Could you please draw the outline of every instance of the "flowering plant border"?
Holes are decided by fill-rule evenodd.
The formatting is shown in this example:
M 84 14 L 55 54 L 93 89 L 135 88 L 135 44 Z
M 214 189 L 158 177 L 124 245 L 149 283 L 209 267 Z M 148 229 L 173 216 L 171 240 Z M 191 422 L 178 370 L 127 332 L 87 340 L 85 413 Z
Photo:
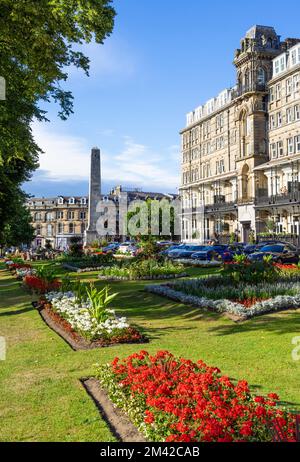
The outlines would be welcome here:
M 248 307 L 240 303 L 226 299 L 214 300 L 203 297 L 199 297 L 194 295 L 189 295 L 181 291 L 176 291 L 169 286 L 164 284 L 159 285 L 150 285 L 145 287 L 144 290 L 178 301 L 182 303 L 200 307 L 200 308 L 212 310 L 221 313 L 228 313 L 232 315 L 240 317 L 242 319 L 248 319 L 255 316 L 276 311 L 291 309 L 296 309 L 300 307 L 300 294 L 295 296 L 284 295 L 280 295 L 268 300 L 259 301 Z
M 158 442 L 242 442 L 273 441 L 273 428 L 280 432 L 282 441 L 296 442 L 296 416 L 278 405 L 279 397 L 272 392 L 265 397 L 252 395 L 246 381 L 242 380 L 235 382 L 223 375 L 217 367 L 210 367 L 200 360 L 196 362 L 175 357 L 167 351 L 159 351 L 152 357 L 145 350 L 121 360 L 115 358 L 111 364 L 96 365 L 96 377 L 114 404 L 125 412 L 131 420 L 149 441 Z
M 80 347 L 75 349 L 102 347 L 123 343 L 146 343 L 147 339 L 134 327 L 128 324 L 126 318 L 118 318 L 115 314 L 114 310 L 107 310 L 109 313 L 109 317 L 106 321 L 99 323 L 89 317 L 86 307 L 86 304 L 81 307 L 74 302 L 71 311 L 66 310 L 68 299 L 73 300 L 72 293 L 65 294 L 52 292 L 45 295 L 38 303 L 38 308 L 45 322 L 49 324 L 49 318 L 53 321 L 51 327 L 55 327 L 55 325 L 72 339 L 71 343 L 63 334 L 64 339 L 74 347 L 74 342 Z M 59 308 L 59 298 L 63 301 L 61 311 Z M 51 304 L 56 298 L 56 303 Z M 104 332 L 101 338 L 101 332 Z M 100 334 L 96 335 L 99 330 Z

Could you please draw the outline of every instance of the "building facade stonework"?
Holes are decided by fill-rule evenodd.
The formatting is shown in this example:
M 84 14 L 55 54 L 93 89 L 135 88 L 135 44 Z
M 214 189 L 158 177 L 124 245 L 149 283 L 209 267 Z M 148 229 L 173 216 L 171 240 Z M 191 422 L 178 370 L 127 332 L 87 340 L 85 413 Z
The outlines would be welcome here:
M 253 26 L 242 40 L 240 49 L 236 50 L 234 61 L 237 82 L 235 87 L 223 91 L 217 96 L 187 115 L 187 127 L 181 131 L 182 143 L 182 176 L 180 192 L 183 206 L 182 219 L 182 236 L 184 241 L 202 241 L 216 237 L 227 239 L 231 236 L 235 236 L 241 241 L 248 242 L 250 233 L 258 235 L 269 231 L 288 234 L 297 239 L 299 231 L 300 204 L 299 200 L 300 122 L 300 39 L 287 39 L 283 42 L 272 27 L 262 26 Z
M 55 198 L 32 198 L 28 201 L 28 205 L 32 218 L 32 224 L 35 230 L 35 238 L 32 244 L 34 248 L 41 247 L 45 247 L 47 240 L 53 248 L 64 250 L 68 248 L 71 236 L 79 236 L 83 238 L 87 226 L 88 208 L 88 197 L 72 197 L 60 196 Z

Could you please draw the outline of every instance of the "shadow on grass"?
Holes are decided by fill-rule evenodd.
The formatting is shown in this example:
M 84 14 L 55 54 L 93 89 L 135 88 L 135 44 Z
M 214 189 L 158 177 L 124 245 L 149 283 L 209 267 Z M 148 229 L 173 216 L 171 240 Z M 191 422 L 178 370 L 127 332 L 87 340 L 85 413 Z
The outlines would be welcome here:
M 238 334 L 260 331 L 263 331 L 280 335 L 292 333 L 298 328 L 300 327 L 300 310 L 297 311 L 286 311 L 278 312 L 275 314 L 263 315 L 241 323 L 235 324 L 227 324 L 215 326 L 210 328 L 209 331 L 215 333 L 220 336 Z
M 125 293 L 126 292 L 121 291 L 119 297 L 120 306 L 127 316 L 131 317 L 149 319 L 163 319 L 180 318 L 184 320 L 191 320 L 195 321 L 200 320 L 215 321 L 224 316 L 220 313 L 216 313 L 202 310 L 198 308 L 172 301 L 168 298 L 142 291 L 137 291 L 133 298 L 132 292 Z
M 28 307 L 16 310 L 6 311 L 0 313 L 0 317 L 2 317 L 18 315 L 34 310 L 34 308 L 30 306 L 26 306 Z

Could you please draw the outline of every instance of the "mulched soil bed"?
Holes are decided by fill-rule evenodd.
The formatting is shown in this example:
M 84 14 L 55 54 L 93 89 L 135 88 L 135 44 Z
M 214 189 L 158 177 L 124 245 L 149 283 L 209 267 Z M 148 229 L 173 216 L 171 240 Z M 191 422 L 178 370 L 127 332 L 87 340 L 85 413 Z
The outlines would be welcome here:
M 121 442 L 146 442 L 144 437 L 130 421 L 124 412 L 115 407 L 109 398 L 106 392 L 102 389 L 98 380 L 94 378 L 82 380 L 83 385 L 89 395 L 93 400 L 97 407 L 103 419 L 105 420 L 114 436 Z
M 73 329 L 69 322 L 62 318 L 59 314 L 54 312 L 49 304 L 40 305 L 36 302 L 33 302 L 33 306 L 38 309 L 40 315 L 47 325 L 68 343 L 74 351 L 92 349 L 113 346 L 119 344 L 135 344 L 148 343 L 148 339 L 141 334 L 134 327 L 128 327 L 126 336 L 112 337 L 109 341 L 103 340 L 89 341 L 84 338 Z M 130 337 L 127 336 L 129 332 Z

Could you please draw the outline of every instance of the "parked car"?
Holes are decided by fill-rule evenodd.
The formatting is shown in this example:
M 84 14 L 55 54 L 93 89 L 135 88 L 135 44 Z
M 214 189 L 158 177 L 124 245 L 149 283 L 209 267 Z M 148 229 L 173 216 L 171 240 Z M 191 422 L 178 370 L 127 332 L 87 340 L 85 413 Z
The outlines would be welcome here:
M 279 263 L 299 263 L 299 252 L 293 245 L 289 244 L 281 244 L 275 243 L 277 244 L 267 245 L 263 247 L 259 250 L 249 255 L 248 257 L 250 261 L 262 261 L 265 256 L 271 256 L 273 261 Z
M 124 254 L 129 253 L 133 255 L 136 253 L 137 249 L 133 242 L 129 241 L 121 244 L 120 245 L 118 249 L 119 252 L 124 253 Z
M 172 251 L 168 253 L 169 258 L 176 259 L 189 259 L 195 252 L 199 252 L 207 247 L 204 245 L 185 245 L 181 248 L 179 248 Z
M 111 253 L 115 252 L 119 249 L 120 245 L 119 243 L 109 243 L 107 246 L 102 249 L 102 252 L 105 253 Z
M 203 246 L 204 248 L 199 251 L 196 252 L 191 255 L 191 258 L 194 259 L 205 261 L 210 261 L 214 259 L 219 257 L 222 258 L 222 256 L 227 250 L 228 252 L 228 247 L 229 246 L 220 244 L 215 244 L 217 245 Z
M 157 241 L 157 245 L 162 246 L 160 247 L 165 247 L 174 245 L 175 244 L 171 241 Z
M 229 262 L 233 261 L 234 255 L 238 255 L 245 254 L 245 244 L 239 243 L 235 243 L 233 244 L 229 244 L 225 250 L 220 253 L 220 256 L 224 262 Z
M 247 255 L 251 254 L 260 250 L 264 247 L 268 245 L 273 245 L 280 244 L 284 245 L 287 244 L 287 243 L 283 241 L 269 240 L 270 241 L 263 241 L 256 244 L 249 244 L 245 246 L 244 251 Z M 296 249 L 293 245 L 292 248 L 293 246 L 296 251 Z
M 184 248 L 185 246 L 185 244 L 174 244 L 160 252 L 160 253 L 158 254 L 163 255 L 168 257 L 171 252 L 175 250 Z

